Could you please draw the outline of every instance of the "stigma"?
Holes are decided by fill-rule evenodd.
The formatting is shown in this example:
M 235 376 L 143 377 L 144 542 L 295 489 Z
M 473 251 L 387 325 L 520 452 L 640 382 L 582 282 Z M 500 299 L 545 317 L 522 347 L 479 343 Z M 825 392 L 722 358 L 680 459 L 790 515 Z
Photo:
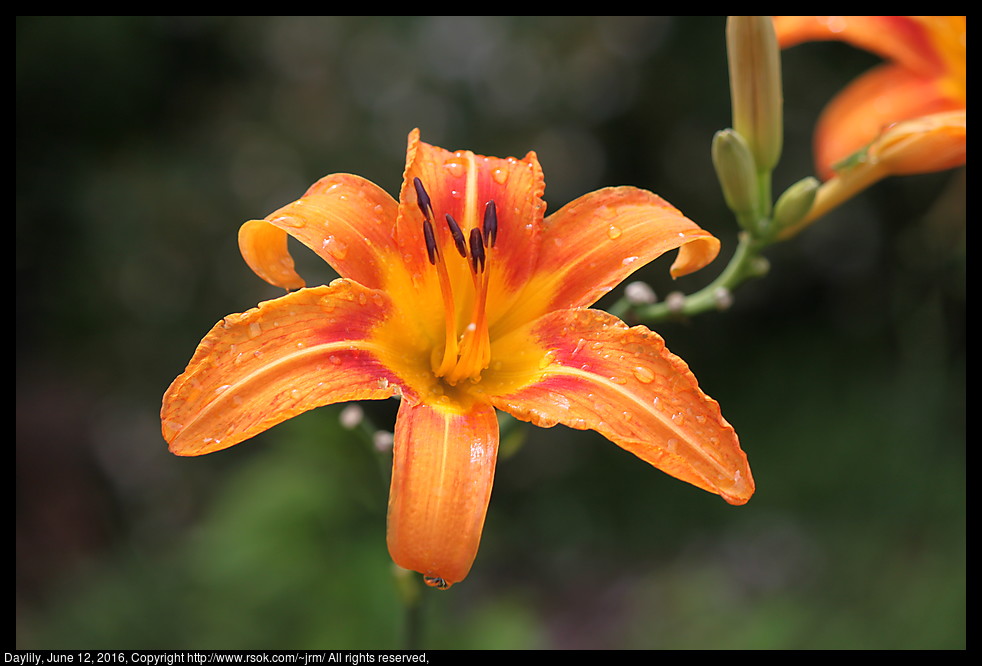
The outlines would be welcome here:
M 434 375 L 453 386 L 466 379 L 475 382 L 480 381 L 481 373 L 490 365 L 490 344 L 487 314 L 487 303 L 490 275 L 489 265 L 490 253 L 496 242 L 498 227 L 496 206 L 493 200 L 485 202 L 483 213 L 479 219 L 474 210 L 465 210 L 464 219 L 459 223 L 450 212 L 443 211 L 442 222 L 438 223 L 437 213 L 421 180 L 417 177 L 413 181 L 417 196 L 417 204 L 423 216 L 423 237 L 429 262 L 437 273 L 444 313 L 444 338 L 442 348 L 437 344 L 432 351 L 430 361 Z M 466 264 L 470 279 L 460 279 L 459 262 Z M 458 276 L 455 281 L 450 275 Z

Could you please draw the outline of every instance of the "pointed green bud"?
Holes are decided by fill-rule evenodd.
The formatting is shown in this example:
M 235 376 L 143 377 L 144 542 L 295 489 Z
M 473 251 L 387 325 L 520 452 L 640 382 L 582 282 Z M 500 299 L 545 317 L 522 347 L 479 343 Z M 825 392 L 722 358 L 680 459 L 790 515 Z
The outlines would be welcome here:
M 729 16 L 726 25 L 727 46 L 733 118 L 733 127 L 744 136 L 750 146 L 759 171 L 772 171 L 778 161 L 782 150 L 783 136 L 783 94 L 782 90 L 780 50 L 772 20 L 769 16 Z
M 809 176 L 790 186 L 778 199 L 774 207 L 773 222 L 773 230 L 778 231 L 798 223 L 808 214 L 814 202 L 820 183 L 816 178 Z
M 754 213 L 757 197 L 757 174 L 753 157 L 746 141 L 739 133 L 732 129 L 719 131 L 714 135 L 711 151 L 712 159 L 727 205 L 738 216 Z

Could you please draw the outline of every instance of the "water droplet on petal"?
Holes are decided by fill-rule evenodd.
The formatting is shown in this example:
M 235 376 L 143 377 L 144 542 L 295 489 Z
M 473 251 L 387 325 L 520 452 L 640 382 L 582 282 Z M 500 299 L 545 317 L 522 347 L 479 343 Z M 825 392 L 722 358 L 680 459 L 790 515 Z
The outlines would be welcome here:
M 456 177 L 460 177 L 464 175 L 466 168 L 462 160 L 457 158 L 451 158 L 444 163 L 444 167 L 449 171 L 451 176 Z
M 633 371 L 635 377 L 639 382 L 647 384 L 652 382 L 654 379 L 654 372 L 649 368 L 642 366 L 636 366 Z
M 620 228 L 614 225 L 610 225 L 607 230 L 607 234 L 609 238 L 613 240 L 618 238 L 623 234 Z
M 304 219 L 290 216 L 281 216 L 274 221 L 282 225 L 293 228 L 302 228 L 306 226 L 306 222 Z
M 322 250 L 324 250 L 334 258 L 338 260 L 343 260 L 347 254 L 347 245 L 341 241 L 337 240 L 333 235 L 328 235 L 322 242 Z
M 492 176 L 496 183 L 500 184 L 504 184 L 508 178 L 508 171 L 504 169 L 500 168 L 495 168 L 492 172 Z

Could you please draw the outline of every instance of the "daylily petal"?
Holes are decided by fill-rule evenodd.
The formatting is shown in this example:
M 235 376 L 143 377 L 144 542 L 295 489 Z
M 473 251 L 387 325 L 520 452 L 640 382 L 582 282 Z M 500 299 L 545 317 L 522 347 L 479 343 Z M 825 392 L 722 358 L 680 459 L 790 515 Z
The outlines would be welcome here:
M 631 328 L 609 313 L 584 308 L 552 312 L 515 335 L 526 336 L 549 350 L 536 378 L 519 391 L 491 398 L 494 405 L 518 418 L 546 427 L 559 423 L 578 429 L 593 429 L 650 464 L 682 480 L 719 495 L 732 504 L 745 504 L 755 490 L 747 458 L 732 427 L 723 419 L 717 402 L 703 393 L 686 363 L 667 350 L 661 337 L 641 325 Z
M 423 574 L 428 584 L 444 588 L 465 579 L 477 554 L 491 492 L 497 456 L 499 432 L 495 412 L 489 403 L 475 402 L 467 409 L 447 408 L 403 399 L 396 421 L 393 466 L 388 511 L 387 541 L 390 554 L 397 565 Z
M 544 221 L 539 255 L 534 274 L 522 295 L 522 302 L 508 321 L 528 321 L 550 310 L 590 306 L 633 272 L 670 250 L 678 248 L 679 252 L 670 270 L 673 277 L 682 276 L 704 267 L 716 257 L 720 248 L 720 241 L 687 218 L 682 213 L 660 197 L 648 191 L 632 187 L 615 187 L 602 189 L 580 197 L 552 214 Z
M 943 17 L 888 16 L 774 16 L 774 22 L 780 45 L 785 48 L 807 41 L 833 40 L 846 42 L 860 48 L 877 54 L 885 59 L 894 61 L 909 69 L 922 75 L 938 74 L 944 66 L 926 23 L 922 19 L 939 18 Z
M 246 262 L 259 277 L 271 284 L 289 290 L 299 289 L 305 286 L 305 280 L 296 272 L 294 261 L 288 250 L 288 234 L 280 228 L 271 224 L 266 220 L 250 220 L 240 226 L 238 237 L 240 252 Z
M 546 206 L 542 198 L 545 186 L 541 167 L 534 152 L 529 152 L 523 159 L 489 157 L 475 154 L 470 151 L 451 151 L 420 141 L 418 129 L 410 133 L 406 167 L 401 191 L 397 238 L 410 275 L 434 275 L 427 255 L 414 179 L 418 177 L 430 198 L 436 219 L 434 225 L 439 245 L 452 253 L 450 233 L 445 223 L 445 215 L 451 214 L 467 238 L 471 229 L 482 227 L 485 205 L 494 200 L 497 213 L 497 233 L 488 267 L 491 272 L 491 285 L 488 309 L 491 321 L 511 303 L 514 295 L 526 282 L 534 267 L 529 258 L 535 256 L 539 232 Z M 455 262 L 448 267 L 453 282 L 470 281 L 465 262 Z
M 390 195 L 369 180 L 349 174 L 334 174 L 323 178 L 309 188 L 300 199 L 277 210 L 262 220 L 252 220 L 241 226 L 239 234 L 240 251 L 248 264 L 260 277 L 274 285 L 292 289 L 304 286 L 304 281 L 295 273 L 293 262 L 287 250 L 286 235 L 290 234 L 324 259 L 343 277 L 352 279 L 371 288 L 383 288 L 385 284 L 385 268 L 389 257 L 395 252 L 392 229 L 398 205 Z
M 934 80 L 916 76 L 909 70 L 888 64 L 874 69 L 855 80 L 834 98 L 822 113 L 815 135 L 816 162 L 824 167 L 819 175 L 824 179 L 830 178 L 835 165 L 870 143 L 888 126 L 894 122 L 965 107 L 956 101 L 944 96 Z
M 880 164 L 893 175 L 906 175 L 944 170 L 963 165 L 966 161 L 967 115 L 963 109 L 922 116 L 892 125 L 870 145 L 866 159 Z
M 379 351 L 369 337 L 372 330 L 391 314 L 391 304 L 386 294 L 340 278 L 328 286 L 301 290 L 267 302 L 242 314 L 228 316 L 215 325 L 199 345 L 185 372 L 174 381 L 164 396 L 161 414 L 163 436 L 177 455 L 199 455 L 227 448 L 298 414 L 318 406 L 351 400 L 380 399 L 393 395 L 397 379 L 378 359 Z

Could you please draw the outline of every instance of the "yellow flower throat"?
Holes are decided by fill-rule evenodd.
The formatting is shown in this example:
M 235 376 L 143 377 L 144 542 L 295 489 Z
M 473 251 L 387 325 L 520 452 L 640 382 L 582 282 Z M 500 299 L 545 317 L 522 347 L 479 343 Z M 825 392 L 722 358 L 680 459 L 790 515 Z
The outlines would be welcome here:
M 461 320 L 466 323 L 459 332 L 454 288 L 447 266 L 447 260 L 437 239 L 438 230 L 434 227 L 435 216 L 430 198 L 419 178 L 413 178 L 418 205 L 423 215 L 423 233 L 429 260 L 437 271 L 445 315 L 445 343 L 442 350 L 434 347 L 430 358 L 433 374 L 453 386 L 462 380 L 480 381 L 481 373 L 490 365 L 490 344 L 487 315 L 487 301 L 489 282 L 488 260 L 490 251 L 494 246 L 497 233 L 497 215 L 494 200 L 485 203 L 482 225 L 472 223 L 467 237 L 458 223 L 449 213 L 445 213 L 445 222 L 456 251 L 468 265 L 475 297 L 468 317 Z M 457 285 L 459 297 L 466 286 Z

